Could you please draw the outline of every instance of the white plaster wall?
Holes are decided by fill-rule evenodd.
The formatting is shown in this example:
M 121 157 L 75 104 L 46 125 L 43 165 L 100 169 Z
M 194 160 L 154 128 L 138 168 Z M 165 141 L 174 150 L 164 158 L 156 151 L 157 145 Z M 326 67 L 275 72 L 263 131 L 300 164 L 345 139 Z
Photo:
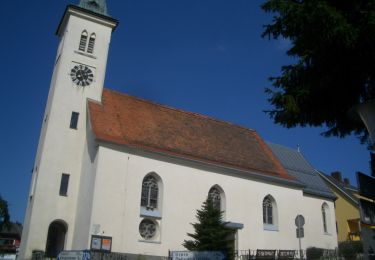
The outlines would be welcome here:
M 95 183 L 96 177 L 97 157 L 97 148 L 95 140 L 91 128 L 90 124 L 88 119 L 87 124 L 87 136 L 86 143 L 82 160 L 82 170 L 79 189 L 78 194 L 75 224 L 76 228 L 75 228 L 73 237 L 72 248 L 76 249 L 81 250 L 87 249 L 88 239 L 87 234 L 91 233 L 90 227 L 91 229 L 90 223 L 94 193 Z
M 70 249 L 72 245 L 76 212 L 75 212 L 80 184 L 83 156 L 86 138 L 86 103 L 88 98 L 100 101 L 103 86 L 108 50 L 112 28 L 72 15 L 63 30 L 62 41 L 59 46 L 57 62 L 55 66 L 45 113 L 47 119 L 43 124 L 35 164 L 34 176 L 30 194 L 32 196 L 29 203 L 24 224 L 24 234 L 22 238 L 20 254 L 21 259 L 30 258 L 32 250 L 45 250 L 48 228 L 51 222 L 55 220 L 62 220 L 67 223 L 68 228 L 66 238 L 65 248 Z M 88 87 L 79 87 L 73 84 L 70 77 L 70 71 L 73 66 L 73 61 L 91 66 L 95 73 L 94 82 Z M 77 53 L 81 33 L 84 28 L 90 33 L 95 32 L 97 36 L 95 46 L 94 59 Z M 60 181 L 62 173 L 70 174 L 68 196 L 59 196 Z M 78 130 L 69 129 L 70 119 L 72 111 L 79 112 Z
M 312 246 L 324 248 L 334 248 L 338 246 L 337 239 L 335 210 L 334 209 L 334 203 L 328 200 L 320 199 L 309 196 L 304 196 L 304 206 L 301 212 L 304 216 L 307 224 L 305 226 L 305 238 L 302 239 L 302 245 L 308 246 Z M 321 210 L 323 203 L 327 203 L 330 213 L 327 219 L 328 233 L 324 233 L 322 213 Z
M 263 248 L 284 249 L 298 249 L 294 220 L 298 214 L 303 214 L 306 219 L 305 232 L 306 236 L 303 240 L 303 248 L 314 246 L 329 248 L 334 248 L 337 244 L 335 234 L 327 235 L 317 230 L 322 227 L 321 210 L 323 200 L 304 196 L 301 190 L 264 182 L 260 182 L 254 179 L 237 177 L 230 174 L 223 174 L 197 167 L 192 167 L 192 163 L 176 164 L 175 160 L 168 159 L 164 160 L 137 155 L 100 146 L 98 153 L 97 176 L 95 187 L 93 208 L 91 225 L 100 224 L 102 235 L 114 237 L 112 251 L 119 252 L 167 256 L 169 250 L 185 250 L 181 245 L 184 239 L 190 239 L 186 234 L 194 231 L 190 223 L 196 222 L 196 210 L 200 208 L 210 188 L 214 185 L 218 185 L 224 190 L 226 198 L 226 221 L 242 223 L 244 228 L 238 231 L 238 250 Z M 151 243 L 142 240 L 138 230 L 141 219 L 140 206 L 141 186 L 144 176 L 151 172 L 155 172 L 161 177 L 163 184 L 163 199 L 162 216 L 160 222 L 160 239 Z M 278 211 L 278 231 L 267 231 L 263 229 L 262 210 L 262 202 L 264 197 L 270 193 L 276 200 Z M 332 202 L 327 201 L 329 208 L 333 209 Z M 334 216 L 332 212 L 330 221 L 334 221 Z

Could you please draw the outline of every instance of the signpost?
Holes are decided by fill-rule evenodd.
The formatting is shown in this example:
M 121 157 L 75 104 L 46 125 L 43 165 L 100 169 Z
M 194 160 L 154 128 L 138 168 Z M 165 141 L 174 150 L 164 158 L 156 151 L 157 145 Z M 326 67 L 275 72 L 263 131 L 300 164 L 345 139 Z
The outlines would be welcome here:
M 303 227 L 305 223 L 305 218 L 301 215 L 297 215 L 295 219 L 295 224 L 297 227 L 296 231 L 296 235 L 299 240 L 299 251 L 300 259 L 302 260 L 303 258 L 303 254 L 301 244 L 301 238 L 305 237 L 304 236 L 304 231 Z

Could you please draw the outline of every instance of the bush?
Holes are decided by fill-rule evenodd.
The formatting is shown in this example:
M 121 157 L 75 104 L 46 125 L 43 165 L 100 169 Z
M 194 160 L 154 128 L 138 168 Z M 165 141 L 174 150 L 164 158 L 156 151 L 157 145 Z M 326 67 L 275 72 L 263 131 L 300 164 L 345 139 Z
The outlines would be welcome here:
M 357 254 L 359 254 L 363 253 L 363 248 L 362 241 L 344 241 L 339 243 L 339 255 L 345 257 L 345 259 L 350 259 L 348 260 L 355 259 L 356 259 Z
M 323 255 L 323 253 L 324 249 L 320 248 L 312 247 L 310 247 L 306 249 L 306 256 L 307 260 L 313 260 L 320 259 Z

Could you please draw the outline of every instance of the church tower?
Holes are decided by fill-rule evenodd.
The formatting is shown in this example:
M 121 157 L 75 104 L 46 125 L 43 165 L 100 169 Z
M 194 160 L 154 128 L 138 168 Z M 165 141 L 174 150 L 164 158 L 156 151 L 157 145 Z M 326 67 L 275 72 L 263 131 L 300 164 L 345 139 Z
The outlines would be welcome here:
M 54 68 L 37 151 L 29 195 L 28 206 L 26 212 L 19 259 L 30 259 L 33 251 L 44 251 L 46 256 L 54 257 L 63 249 L 86 249 L 84 248 L 76 248 L 74 234 L 80 195 L 80 187 L 82 180 L 83 157 L 87 140 L 86 136 L 87 114 L 86 108 L 88 99 L 100 102 L 103 88 L 109 47 L 112 32 L 119 22 L 108 15 L 106 0 L 80 0 L 79 5 L 68 5 L 55 33 L 60 39 L 54 64 Z

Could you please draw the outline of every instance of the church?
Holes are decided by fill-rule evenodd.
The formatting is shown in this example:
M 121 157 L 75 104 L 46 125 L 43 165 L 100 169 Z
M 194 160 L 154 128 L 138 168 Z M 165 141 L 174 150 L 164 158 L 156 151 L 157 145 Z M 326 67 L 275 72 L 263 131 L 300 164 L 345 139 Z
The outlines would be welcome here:
M 316 172 L 299 151 L 264 141 L 256 131 L 198 114 L 172 108 L 103 87 L 105 77 L 108 52 L 112 34 L 118 24 L 117 20 L 108 15 L 106 0 L 80 0 L 77 5 L 68 5 L 55 33 L 60 38 L 34 166 L 24 224 L 19 259 L 31 259 L 33 252 L 43 252 L 48 257 L 56 257 L 61 250 L 98 250 L 157 257 L 167 257 L 169 251 L 184 251 L 182 243 L 193 230 L 191 223 L 196 222 L 196 212 L 209 195 L 222 212 L 227 227 L 233 230 L 234 246 L 236 250 L 277 249 L 299 250 L 299 242 L 296 236 L 295 217 L 300 214 L 305 218 L 304 236 L 301 240 L 302 248 L 315 247 L 333 249 L 337 247 L 337 238 L 334 205 L 335 197 L 318 177 Z

